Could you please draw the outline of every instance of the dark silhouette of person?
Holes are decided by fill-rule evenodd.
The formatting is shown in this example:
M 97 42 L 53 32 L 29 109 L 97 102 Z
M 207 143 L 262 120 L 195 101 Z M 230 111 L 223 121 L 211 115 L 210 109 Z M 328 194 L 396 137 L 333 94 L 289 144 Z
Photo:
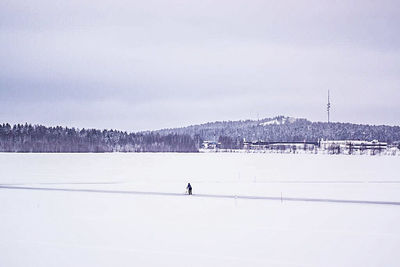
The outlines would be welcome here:
M 192 187 L 190 183 L 189 182 L 186 188 L 188 192 L 189 195 L 192 195 Z

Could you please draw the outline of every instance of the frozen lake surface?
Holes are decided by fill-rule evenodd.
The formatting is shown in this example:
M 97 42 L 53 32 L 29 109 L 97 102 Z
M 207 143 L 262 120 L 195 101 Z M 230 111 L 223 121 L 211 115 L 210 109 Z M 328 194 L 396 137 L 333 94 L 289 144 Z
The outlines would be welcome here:
M 0 153 L 0 215 L 0 243 L 1 249 L 0 266 L 235 266 L 399 266 L 400 260 L 397 249 L 400 245 L 400 205 L 400 180 L 398 169 L 400 158 L 393 156 L 374 156 L 316 155 L 200 153 L 194 154 L 151 153 L 145 154 L 14 154 Z M 289 201 L 288 199 L 318 199 L 348 201 L 343 202 Z M 187 181 L 193 185 L 194 196 L 183 195 Z

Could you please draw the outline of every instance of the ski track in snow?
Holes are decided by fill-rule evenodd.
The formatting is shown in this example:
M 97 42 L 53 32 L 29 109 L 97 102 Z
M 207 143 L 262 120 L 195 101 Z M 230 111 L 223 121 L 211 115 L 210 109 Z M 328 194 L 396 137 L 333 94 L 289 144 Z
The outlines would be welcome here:
M 189 197 L 217 198 L 228 199 L 236 199 L 259 200 L 267 200 L 284 201 L 307 202 L 337 203 L 352 204 L 360 204 L 383 205 L 391 205 L 400 206 L 400 202 L 392 201 L 384 201 L 362 200 L 329 199 L 317 198 L 307 198 L 285 197 L 257 196 L 235 195 L 204 194 L 194 194 Z M 84 189 L 60 188 L 39 187 L 17 186 L 4 185 L 0 185 L 0 189 L 25 190 L 54 191 L 71 192 L 97 193 L 114 194 L 148 195 L 163 196 L 188 196 L 187 194 L 168 192 L 135 191 L 115 190 Z

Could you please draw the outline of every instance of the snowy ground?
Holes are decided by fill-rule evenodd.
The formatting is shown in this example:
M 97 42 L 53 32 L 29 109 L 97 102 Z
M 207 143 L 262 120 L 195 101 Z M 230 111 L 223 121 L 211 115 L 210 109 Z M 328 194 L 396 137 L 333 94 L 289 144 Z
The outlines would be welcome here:
M 0 153 L 0 184 L 4 186 L 38 188 L 43 190 L 0 188 L 0 266 L 297 266 L 400 266 L 400 255 L 396 252 L 400 244 L 400 205 L 301 201 L 287 201 L 286 198 L 329 199 L 400 203 L 399 157 L 377 156 L 250 154 L 118 154 L 12 154 Z M 194 188 L 194 196 L 182 195 L 189 180 Z M 241 196 L 278 197 L 277 200 L 263 199 L 242 199 Z M 137 194 L 137 192 L 153 192 L 156 194 Z M 54 191 L 54 189 L 79 190 L 73 191 Z

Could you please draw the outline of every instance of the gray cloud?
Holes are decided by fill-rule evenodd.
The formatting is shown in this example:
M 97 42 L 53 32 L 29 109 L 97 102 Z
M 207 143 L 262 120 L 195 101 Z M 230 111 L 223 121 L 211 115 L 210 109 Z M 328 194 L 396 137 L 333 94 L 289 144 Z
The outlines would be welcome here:
M 0 2 L 0 103 L 3 107 L 0 116 L 2 121 L 43 123 L 49 125 L 61 124 L 82 127 L 115 128 L 130 130 L 139 130 L 178 126 L 214 120 L 239 119 L 272 116 L 279 114 L 304 117 L 314 120 L 325 120 L 326 90 L 331 89 L 333 102 L 332 115 L 333 120 L 380 124 L 400 124 L 400 110 L 397 101 L 400 97 L 400 38 L 397 32 L 400 20 L 399 5 L 394 1 L 354 1 L 350 2 L 316 1 L 132 1 L 7 1 Z

